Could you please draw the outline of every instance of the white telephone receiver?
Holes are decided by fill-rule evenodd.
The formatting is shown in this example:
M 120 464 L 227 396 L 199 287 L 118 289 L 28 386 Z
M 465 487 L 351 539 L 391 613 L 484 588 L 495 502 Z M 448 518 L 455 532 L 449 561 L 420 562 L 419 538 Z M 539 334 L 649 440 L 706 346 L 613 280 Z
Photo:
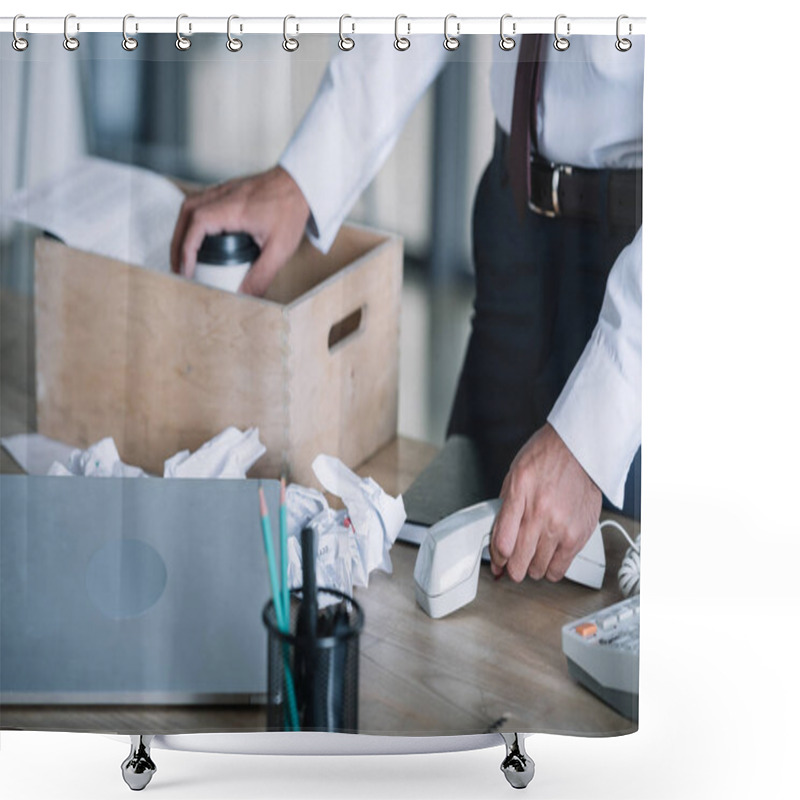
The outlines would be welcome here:
M 430 528 L 419 549 L 414 571 L 417 602 L 431 618 L 440 618 L 471 602 L 476 597 L 481 555 L 490 538 L 492 526 L 503 501 L 496 499 L 479 503 L 451 514 Z M 564 576 L 569 579 L 595 589 L 601 588 L 605 572 L 605 555 L 599 524 L 584 547 L 575 557 Z

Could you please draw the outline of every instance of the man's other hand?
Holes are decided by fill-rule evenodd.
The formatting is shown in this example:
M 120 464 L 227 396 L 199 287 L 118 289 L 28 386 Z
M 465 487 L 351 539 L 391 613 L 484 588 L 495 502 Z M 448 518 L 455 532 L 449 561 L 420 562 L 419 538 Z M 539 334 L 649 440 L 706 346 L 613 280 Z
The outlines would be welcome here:
M 598 522 L 602 499 L 601 492 L 569 450 L 552 426 L 545 424 L 525 444 L 514 459 L 501 489 L 502 506 L 495 523 L 490 544 L 491 566 L 494 576 L 500 576 L 505 570 L 516 583 L 528 576 L 537 580 L 545 577 L 550 581 L 560 581 L 574 557 L 586 543 Z

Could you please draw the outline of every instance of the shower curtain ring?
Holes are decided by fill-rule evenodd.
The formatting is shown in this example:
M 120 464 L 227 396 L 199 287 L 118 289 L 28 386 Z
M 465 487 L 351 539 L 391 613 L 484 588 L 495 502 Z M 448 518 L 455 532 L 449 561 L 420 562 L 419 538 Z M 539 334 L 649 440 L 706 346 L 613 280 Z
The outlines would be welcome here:
M 617 18 L 616 27 L 616 36 L 617 40 L 615 44 L 616 49 L 621 52 L 626 52 L 632 48 L 632 42 L 628 38 L 621 38 L 620 31 L 620 24 L 623 19 L 628 19 L 628 15 L 621 15 Z M 632 34 L 632 26 L 630 22 L 628 24 L 628 35 Z
M 339 39 L 338 46 L 343 51 L 349 51 L 353 49 L 355 45 L 354 39 L 344 36 L 343 29 L 343 24 L 345 19 L 353 19 L 349 14 L 345 14 L 340 17 L 339 24 Z M 352 28 L 351 32 L 355 32 L 355 24 L 351 23 Z
M 299 39 L 288 36 L 288 21 L 296 19 L 293 15 L 288 15 L 284 18 L 283 33 L 284 40 L 282 44 L 283 49 L 288 52 L 295 52 L 299 47 Z M 299 25 L 296 24 L 296 32 L 299 32 Z
M 74 51 L 79 47 L 80 41 L 75 37 L 71 37 L 68 32 L 68 23 L 71 18 L 75 18 L 76 14 L 66 14 L 64 21 L 64 38 L 63 47 L 69 51 Z M 79 24 L 76 22 L 76 30 L 79 30 Z
M 505 51 L 510 51 L 515 47 L 516 41 L 511 36 L 507 36 L 504 31 L 504 24 L 506 19 L 512 19 L 512 14 L 504 14 L 500 20 L 500 36 L 499 47 Z M 516 35 L 516 24 L 512 22 L 512 35 Z
M 236 15 L 232 15 L 228 17 L 227 28 L 227 38 L 226 47 L 231 52 L 237 52 L 241 50 L 243 46 L 242 40 L 232 36 L 231 29 L 231 21 L 240 18 Z M 241 25 L 240 30 L 241 32 Z
M 402 18 L 408 20 L 406 15 L 402 14 L 395 17 L 395 38 L 394 47 L 399 51 L 405 51 L 409 49 L 411 45 L 410 39 L 404 37 L 400 37 L 399 32 L 399 22 Z M 407 22 L 407 34 L 410 34 L 410 23 Z
M 444 40 L 443 45 L 445 49 L 452 52 L 460 47 L 460 42 L 457 37 L 451 36 L 448 32 L 448 24 L 450 19 L 457 19 L 456 14 L 449 14 L 445 17 L 444 24 Z M 460 34 L 460 22 L 457 21 L 456 26 L 456 35 Z
M 20 36 L 17 31 L 17 23 L 19 19 L 25 19 L 24 15 L 18 14 L 13 18 L 12 29 L 13 38 L 12 41 L 12 46 L 16 52 L 21 52 L 26 50 L 29 44 L 28 40 Z
M 121 45 L 126 51 L 130 52 L 134 50 L 138 47 L 138 41 L 136 38 L 127 36 L 127 20 L 136 18 L 131 14 L 127 14 L 123 17 L 122 28 L 122 35 L 123 37 Z M 138 31 L 138 25 L 136 27 Z
M 562 52 L 568 49 L 570 45 L 569 39 L 559 36 L 558 29 L 558 24 L 560 19 L 566 19 L 568 15 L 560 14 L 555 17 L 554 28 L 554 33 L 555 39 L 553 45 L 556 50 Z M 567 37 L 570 33 L 570 23 L 567 21 Z
M 181 34 L 180 25 L 182 19 L 188 18 L 188 14 L 179 14 L 176 19 L 176 42 L 175 44 L 176 48 L 182 51 L 188 50 L 191 45 L 191 40 Z M 191 23 L 189 29 L 191 33 Z

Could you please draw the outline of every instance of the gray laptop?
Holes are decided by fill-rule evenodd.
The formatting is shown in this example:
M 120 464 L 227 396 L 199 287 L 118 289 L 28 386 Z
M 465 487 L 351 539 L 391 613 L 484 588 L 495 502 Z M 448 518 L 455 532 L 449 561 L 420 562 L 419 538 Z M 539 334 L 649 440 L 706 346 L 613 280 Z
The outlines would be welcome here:
M 264 703 L 266 692 L 266 634 L 261 617 L 263 606 L 271 595 L 259 515 L 258 486 L 263 485 L 271 512 L 277 554 L 278 482 L 270 481 L 79 478 L 2 475 L 0 479 L 0 703 Z

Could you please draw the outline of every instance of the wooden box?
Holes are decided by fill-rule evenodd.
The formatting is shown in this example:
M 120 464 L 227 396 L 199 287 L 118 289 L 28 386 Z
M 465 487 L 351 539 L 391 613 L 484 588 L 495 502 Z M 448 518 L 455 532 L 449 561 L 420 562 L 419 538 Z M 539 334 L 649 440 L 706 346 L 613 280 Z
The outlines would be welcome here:
M 305 242 L 279 274 L 264 299 L 233 294 L 77 250 L 45 237 L 37 241 L 35 254 L 36 396 L 39 433 L 83 448 L 107 435 L 113 437 L 124 461 L 161 476 L 165 459 L 182 449 L 194 450 L 227 426 L 258 427 L 267 452 L 249 474 L 264 477 L 285 476 L 307 485 L 316 485 L 310 465 L 317 453 L 335 454 L 351 467 L 361 463 L 397 434 L 399 327 L 402 277 L 402 243 L 399 237 L 345 225 L 327 256 Z

